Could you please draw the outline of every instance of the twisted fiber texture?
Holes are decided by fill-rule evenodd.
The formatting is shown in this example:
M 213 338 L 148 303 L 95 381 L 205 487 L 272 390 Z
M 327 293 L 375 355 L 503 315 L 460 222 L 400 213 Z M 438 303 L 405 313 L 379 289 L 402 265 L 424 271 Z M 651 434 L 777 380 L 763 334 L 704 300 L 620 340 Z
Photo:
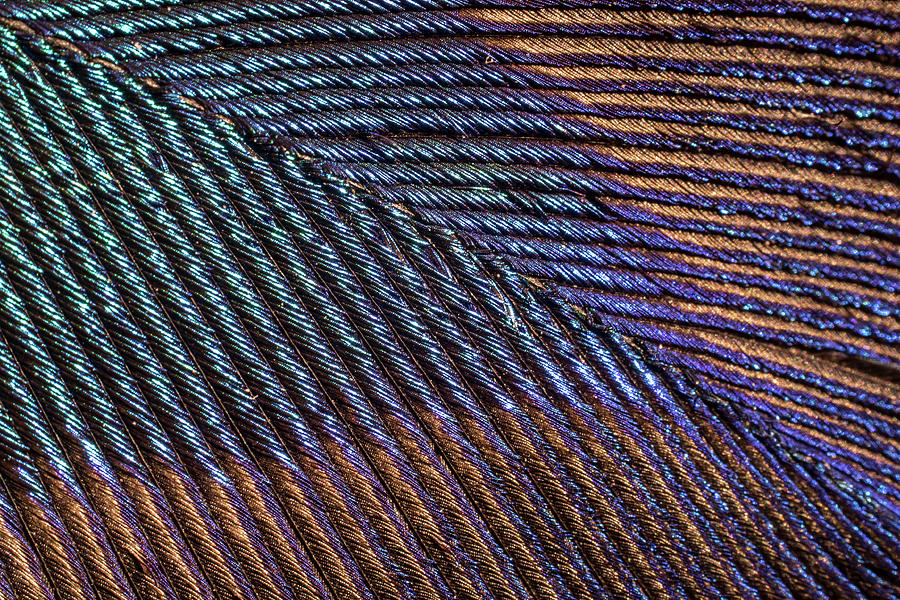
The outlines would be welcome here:
M 659 0 L 651 4 L 634 0 L 6 0 L 0 10 L 0 597 L 21 600 L 573 600 L 900 598 L 900 6 L 888 0 Z

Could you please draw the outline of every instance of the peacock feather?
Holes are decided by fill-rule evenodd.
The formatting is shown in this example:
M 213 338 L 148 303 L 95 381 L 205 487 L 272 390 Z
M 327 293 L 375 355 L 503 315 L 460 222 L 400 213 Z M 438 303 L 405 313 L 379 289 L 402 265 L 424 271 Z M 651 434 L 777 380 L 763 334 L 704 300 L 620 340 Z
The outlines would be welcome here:
M 886 0 L 0 0 L 0 599 L 21 600 L 532 600 L 900 599 L 900 4 Z

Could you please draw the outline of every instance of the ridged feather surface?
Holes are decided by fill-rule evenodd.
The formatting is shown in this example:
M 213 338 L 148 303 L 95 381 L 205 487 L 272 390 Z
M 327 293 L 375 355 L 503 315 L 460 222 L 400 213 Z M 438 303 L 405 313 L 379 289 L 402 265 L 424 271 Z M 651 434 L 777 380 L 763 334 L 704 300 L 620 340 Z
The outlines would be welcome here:
M 887 0 L 728 1 L 448 0 L 6 0 L 0 4 L 0 597 L 21 600 L 303 600 L 900 599 L 900 6 Z

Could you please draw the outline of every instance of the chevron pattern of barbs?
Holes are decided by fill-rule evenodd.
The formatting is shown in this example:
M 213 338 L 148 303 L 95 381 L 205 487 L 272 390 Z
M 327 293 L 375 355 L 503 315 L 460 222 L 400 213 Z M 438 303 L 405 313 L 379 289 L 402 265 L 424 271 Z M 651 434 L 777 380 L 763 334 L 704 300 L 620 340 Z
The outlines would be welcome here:
M 900 598 L 900 242 L 900 7 L 886 0 L 637 1 L 243 0 L 10 0 L 0 6 L 0 595 L 19 600 L 303 600 L 514 600 L 786 598 Z

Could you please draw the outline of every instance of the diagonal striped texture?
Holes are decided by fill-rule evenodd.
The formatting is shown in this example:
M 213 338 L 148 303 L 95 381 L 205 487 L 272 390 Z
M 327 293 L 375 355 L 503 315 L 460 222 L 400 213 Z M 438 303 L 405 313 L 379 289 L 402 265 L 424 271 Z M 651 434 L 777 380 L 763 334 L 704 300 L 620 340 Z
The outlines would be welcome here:
M 20 600 L 413 600 L 900 599 L 900 6 L 889 0 L 597 0 L 6 0 L 0 4 L 0 598 Z

